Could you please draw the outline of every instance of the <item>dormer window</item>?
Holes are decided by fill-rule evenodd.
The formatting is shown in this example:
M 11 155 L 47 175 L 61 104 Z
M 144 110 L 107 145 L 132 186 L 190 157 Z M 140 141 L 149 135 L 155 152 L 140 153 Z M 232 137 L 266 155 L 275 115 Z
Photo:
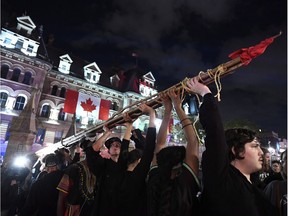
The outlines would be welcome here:
M 72 60 L 68 54 L 60 56 L 60 60 L 58 70 L 63 73 L 65 74 L 69 74 L 71 65 L 73 61 Z
M 18 17 L 17 20 L 18 22 L 17 27 L 17 31 L 13 32 L 3 28 L 2 29 L 0 36 L 0 45 L 5 47 L 9 49 L 17 49 L 21 51 L 24 54 L 28 56 L 36 57 L 37 53 L 40 43 L 32 38 L 28 38 L 36 27 L 36 26 L 30 18 L 29 16 L 26 16 L 22 17 Z
M 33 51 L 34 46 L 33 48 L 33 46 L 29 44 L 27 50 L 27 52 L 32 53 Z
M 12 41 L 10 38 L 5 38 L 4 43 L 6 45 L 10 45 Z
M 29 16 L 24 16 L 22 17 L 17 17 L 18 24 L 17 25 L 17 29 L 22 32 L 24 32 L 30 35 L 31 35 L 32 31 L 36 28 L 36 26 Z
M 87 81 L 91 83 L 98 83 L 100 79 L 100 76 L 102 73 L 98 66 L 94 61 L 93 63 L 92 63 L 88 65 L 83 68 L 84 70 L 84 76 Z
M 23 46 L 24 42 L 24 40 L 20 39 L 18 39 L 16 44 L 15 47 L 17 49 L 21 50 Z
M 148 73 L 144 75 L 143 76 L 144 81 L 148 87 L 154 88 L 155 79 L 151 72 Z
M 150 72 L 146 74 L 142 77 L 142 81 L 139 86 L 139 90 L 140 94 L 146 97 L 149 96 L 156 94 L 157 92 L 154 88 L 155 79 L 151 72 Z

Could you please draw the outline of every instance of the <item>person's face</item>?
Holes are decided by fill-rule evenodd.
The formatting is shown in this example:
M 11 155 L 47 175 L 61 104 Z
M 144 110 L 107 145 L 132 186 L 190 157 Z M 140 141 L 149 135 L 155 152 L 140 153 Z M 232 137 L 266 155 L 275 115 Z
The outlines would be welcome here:
M 281 164 L 283 168 L 282 170 L 286 178 L 287 178 L 287 155 L 286 153 L 282 159 L 281 157 Z
M 261 151 L 259 140 L 258 142 L 255 138 L 252 142 L 248 143 L 247 142 L 244 146 L 245 149 L 241 156 L 245 157 L 244 158 L 243 160 L 240 160 L 242 164 L 242 166 L 245 170 L 246 174 L 250 174 L 258 171 L 262 169 L 263 161 L 263 156 L 262 158 L 263 153 L 262 149 Z
M 281 171 L 281 167 L 279 163 L 274 163 L 273 162 L 272 167 L 273 172 L 278 173 Z
M 47 174 L 48 173 L 50 173 L 58 170 L 57 166 L 53 166 L 51 167 L 46 167 Z
M 264 155 L 264 159 L 266 164 L 270 164 L 270 153 L 265 153 Z
M 115 141 L 116 142 L 111 143 L 111 145 L 109 149 L 109 152 L 111 156 L 119 155 L 120 153 L 121 148 L 121 144 L 119 142 Z

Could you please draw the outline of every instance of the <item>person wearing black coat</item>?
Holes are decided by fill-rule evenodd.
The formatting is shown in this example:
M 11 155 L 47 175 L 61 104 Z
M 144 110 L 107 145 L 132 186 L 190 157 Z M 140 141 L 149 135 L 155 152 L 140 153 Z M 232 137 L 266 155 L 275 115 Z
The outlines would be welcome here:
M 206 216 L 216 215 L 227 216 L 271 216 L 276 215 L 275 209 L 266 198 L 260 189 L 253 184 L 250 177 L 252 173 L 261 170 L 263 162 L 263 153 L 260 147 L 260 144 L 254 132 L 248 129 L 240 128 L 229 129 L 224 132 L 222 121 L 217 103 L 209 88 L 198 81 L 198 76 L 189 80 L 187 84 L 190 91 L 202 96 L 203 101 L 200 108 L 200 121 L 206 134 L 205 143 L 206 150 L 203 152 L 202 159 L 203 185 L 203 189 L 201 201 L 202 207 L 201 215 Z

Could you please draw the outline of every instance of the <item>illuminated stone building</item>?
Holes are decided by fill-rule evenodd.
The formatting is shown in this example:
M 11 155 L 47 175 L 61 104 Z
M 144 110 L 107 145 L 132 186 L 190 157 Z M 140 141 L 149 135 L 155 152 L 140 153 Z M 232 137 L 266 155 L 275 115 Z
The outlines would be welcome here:
M 127 106 L 148 96 L 157 93 L 154 86 L 155 80 L 151 72 L 144 72 L 138 68 L 120 69 L 101 69 L 96 62 L 89 62 L 78 57 L 66 51 L 59 50 L 49 43 L 45 45 L 42 36 L 43 26 L 36 26 L 29 16 L 17 17 L 17 27 L 9 26 L 3 27 L 0 35 L 1 55 L 1 76 L 0 83 L 1 87 L 0 91 L 1 111 L 1 131 L 0 135 L 1 147 L 1 155 L 4 156 L 7 146 L 7 151 L 5 159 L 12 156 L 18 152 L 28 152 L 35 151 L 36 147 L 41 148 L 45 146 L 51 145 L 67 135 L 67 132 L 72 124 L 72 114 L 68 114 L 63 111 L 66 93 L 68 89 L 74 90 L 89 95 L 110 101 L 111 103 L 109 114 L 111 116 L 120 109 Z M 101 120 L 92 118 L 85 121 L 76 115 L 76 132 L 83 130 L 100 122 Z M 141 116 L 139 121 L 135 123 L 138 127 L 143 129 L 148 120 L 146 116 Z

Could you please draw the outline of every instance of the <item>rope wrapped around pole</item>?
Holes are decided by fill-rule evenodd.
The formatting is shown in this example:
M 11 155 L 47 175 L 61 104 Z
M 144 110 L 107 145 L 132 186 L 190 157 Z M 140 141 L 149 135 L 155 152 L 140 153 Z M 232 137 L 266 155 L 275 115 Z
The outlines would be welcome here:
M 62 146 L 67 147 L 73 146 L 78 143 L 89 134 L 94 134 L 103 132 L 103 127 L 106 126 L 111 129 L 126 122 L 123 117 L 123 112 L 127 112 L 129 116 L 133 121 L 143 114 L 141 110 L 138 109 L 138 107 L 141 103 L 145 103 L 154 109 L 156 109 L 162 106 L 160 99 L 162 95 L 167 93 L 170 89 L 179 90 L 181 91 L 183 96 L 186 93 L 191 93 L 186 86 L 187 82 L 190 78 L 186 78 L 179 83 L 163 91 L 142 100 L 136 102 L 126 107 L 119 111 L 106 121 L 95 126 L 91 127 L 76 134 L 66 138 L 57 143 L 54 143 L 53 148 L 55 149 Z M 200 82 L 206 85 L 215 82 L 218 92 L 217 96 L 220 101 L 220 95 L 221 87 L 220 78 L 230 74 L 235 70 L 244 65 L 248 65 L 251 61 L 253 59 L 265 52 L 266 48 L 278 37 L 282 34 L 281 30 L 280 33 L 276 35 L 266 39 L 262 41 L 257 45 L 246 48 L 242 48 L 230 54 L 229 56 L 232 60 L 222 64 L 213 69 L 209 70 L 205 72 L 200 72 L 197 76 Z M 39 156 L 46 151 L 42 149 L 38 151 L 35 153 Z
M 73 145 L 80 140 L 86 136 L 86 134 L 100 133 L 104 131 L 103 130 L 104 125 L 111 129 L 121 124 L 126 123 L 122 115 L 125 110 L 130 109 L 126 111 L 131 119 L 134 120 L 143 114 L 138 108 L 141 103 L 145 103 L 154 109 L 156 109 L 162 106 L 160 99 L 161 94 L 165 94 L 167 92 L 171 89 L 180 90 L 184 91 L 188 93 L 185 87 L 187 82 L 190 78 L 185 78 L 185 79 L 169 88 L 156 94 L 142 100 L 136 102 L 124 108 L 118 112 L 106 121 L 97 125 L 80 132 L 70 137 L 66 138 L 62 140 L 62 145 L 66 147 Z M 219 72 L 219 68 L 221 68 L 220 72 L 219 77 L 223 77 L 229 74 L 236 69 L 244 65 L 241 62 L 240 57 L 237 58 L 222 64 L 215 68 L 206 72 L 199 73 L 198 77 L 201 82 L 206 85 L 214 82 L 215 78 L 217 72 Z

